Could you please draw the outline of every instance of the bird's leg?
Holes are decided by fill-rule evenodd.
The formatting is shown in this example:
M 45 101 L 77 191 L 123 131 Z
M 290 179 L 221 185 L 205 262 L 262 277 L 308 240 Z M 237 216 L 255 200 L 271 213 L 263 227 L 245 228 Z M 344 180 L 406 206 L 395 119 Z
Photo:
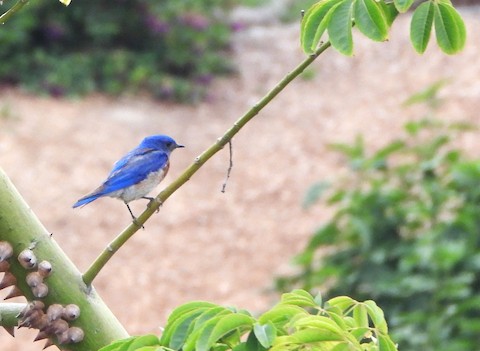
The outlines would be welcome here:
M 138 226 L 140 227 L 140 225 L 142 229 L 146 229 L 145 228 L 144 226 L 139 224 L 136 217 L 134 216 L 133 212 L 132 212 L 130 207 L 127 202 L 124 202 L 127 207 L 128 210 L 132 218 L 133 223 Z
M 157 200 L 153 197 L 150 197 L 144 196 L 141 198 L 149 200 L 149 202 L 147 206 L 150 207 L 152 203 L 156 201 Z M 158 213 L 160 209 L 159 208 L 155 211 Z

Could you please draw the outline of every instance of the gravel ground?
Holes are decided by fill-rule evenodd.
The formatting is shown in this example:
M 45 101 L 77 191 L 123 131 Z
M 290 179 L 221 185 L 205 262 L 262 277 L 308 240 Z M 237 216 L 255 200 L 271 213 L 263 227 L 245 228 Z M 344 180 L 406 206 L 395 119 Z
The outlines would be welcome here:
M 427 111 L 421 107 L 402 108 L 401 103 L 411 94 L 441 79 L 451 80 L 441 94 L 448 99 L 438 115 L 444 119 L 477 121 L 480 102 L 479 22 L 477 9 L 463 10 L 469 37 L 464 53 L 454 56 L 443 55 L 432 43 L 424 56 L 417 55 L 410 46 L 408 35 L 409 18 L 399 18 L 387 43 L 373 43 L 356 34 L 356 56 L 348 59 L 330 50 L 313 65 L 311 78 L 296 80 L 234 139 L 234 167 L 225 193 L 220 192 L 228 166 L 227 149 L 216 155 L 183 187 L 170 198 L 162 208 L 132 240 L 116 254 L 94 283 L 98 291 L 131 334 L 158 332 L 173 307 L 190 300 L 206 300 L 260 312 L 272 304 L 278 296 L 268 292 L 274 275 L 291 271 L 289 261 L 302 247 L 316 226 L 328 217 L 330 211 L 319 205 L 307 211 L 301 208 L 301 198 L 313 181 L 335 179 L 344 170 L 341 158 L 327 148 L 327 143 L 352 140 L 359 133 L 364 134 L 369 147 L 380 146 L 401 133 L 401 126 L 408 120 L 422 117 Z M 106 244 L 129 223 L 129 214 L 121 201 L 102 199 L 81 209 L 73 210 L 70 205 L 103 180 L 115 160 L 138 143 L 146 134 L 167 133 L 187 147 L 173 153 L 171 170 L 164 183 L 169 183 L 284 75 L 301 61 L 303 56 L 298 47 L 298 25 L 253 26 L 236 35 L 233 56 L 239 67 L 238 75 L 215 82 L 209 101 L 193 106 L 184 106 L 155 102 L 143 97 L 113 99 L 102 96 L 93 96 L 80 100 L 56 100 L 32 96 L 17 90 L 0 89 L 0 163 L 42 222 L 81 270 L 85 270 Z M 31 343 L 34 333 L 19 330 L 17 340 L 0 331 L 1 351 L 42 350 L 43 342 Z M 461 140 L 462 145 L 473 153 L 478 149 L 478 137 L 471 135 Z M 133 203 L 134 212 L 140 213 L 145 203 Z

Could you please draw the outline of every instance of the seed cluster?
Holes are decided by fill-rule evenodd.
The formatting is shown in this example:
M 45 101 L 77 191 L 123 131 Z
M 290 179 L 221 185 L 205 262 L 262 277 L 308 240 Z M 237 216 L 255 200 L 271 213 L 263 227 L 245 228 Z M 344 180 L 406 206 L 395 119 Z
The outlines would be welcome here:
M 69 325 L 69 322 L 78 318 L 80 314 L 80 310 L 77 305 L 71 304 L 64 306 L 57 304 L 53 304 L 46 308 L 45 304 L 39 300 L 34 300 L 28 304 L 24 310 L 18 315 L 19 321 L 18 327 L 24 327 L 37 329 L 40 331 L 34 341 L 48 339 L 45 347 L 52 345 L 52 341 L 55 337 L 59 345 L 81 342 L 84 338 L 84 333 L 81 328 Z
M 52 264 L 45 260 L 38 262 L 36 256 L 32 250 L 27 248 L 20 252 L 17 257 L 18 261 L 23 268 L 29 272 L 26 276 L 25 280 L 33 295 L 36 299 L 27 304 L 25 308 L 18 316 L 18 328 L 22 327 L 38 329 L 40 331 L 34 341 L 48 339 L 44 348 L 52 345 L 54 340 L 61 345 L 81 342 L 84 338 L 84 333 L 81 328 L 74 326 L 70 326 L 70 322 L 76 320 L 80 315 L 80 308 L 74 304 L 60 305 L 62 304 L 53 304 L 46 306 L 44 302 L 40 300 L 47 296 L 49 291 L 48 286 L 45 281 L 53 272 Z M 13 255 L 13 249 L 11 244 L 5 241 L 0 241 L 0 273 L 3 273 L 3 277 L 0 283 L 0 290 L 9 287 L 13 287 L 6 297 L 6 299 L 17 296 L 22 296 L 23 294 L 17 286 L 17 279 L 10 271 L 10 259 Z M 13 337 L 14 333 L 13 328 L 5 328 Z
M 10 291 L 5 298 L 6 299 L 18 296 L 22 296 L 23 294 L 16 285 L 17 281 L 14 275 L 10 271 L 10 265 L 9 260 L 13 255 L 13 249 L 10 243 L 5 241 L 0 241 L 0 273 L 4 273 L 2 280 L 0 282 L 0 290 L 9 287 L 14 287 Z

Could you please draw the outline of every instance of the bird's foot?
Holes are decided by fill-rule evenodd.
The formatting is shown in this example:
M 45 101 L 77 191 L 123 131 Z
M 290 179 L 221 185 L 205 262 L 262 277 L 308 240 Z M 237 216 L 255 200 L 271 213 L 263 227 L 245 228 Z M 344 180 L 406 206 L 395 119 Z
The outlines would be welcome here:
M 129 212 L 131 216 L 132 220 L 133 223 L 138 227 L 140 227 L 145 230 L 145 227 L 141 224 L 140 224 L 135 216 L 131 210 L 127 202 L 125 202 L 125 206 L 126 205 Z
M 143 199 L 145 199 L 149 200 L 147 207 L 150 208 L 154 203 L 158 203 L 159 205 L 160 206 L 156 209 L 156 213 L 158 213 L 160 209 L 161 205 L 162 207 L 162 202 L 159 201 L 158 202 L 156 198 L 152 197 L 148 197 L 144 196 Z
M 144 225 L 140 224 L 137 219 L 137 218 L 133 216 L 132 219 L 133 225 L 134 223 L 137 227 L 141 227 L 144 231 L 145 229 Z

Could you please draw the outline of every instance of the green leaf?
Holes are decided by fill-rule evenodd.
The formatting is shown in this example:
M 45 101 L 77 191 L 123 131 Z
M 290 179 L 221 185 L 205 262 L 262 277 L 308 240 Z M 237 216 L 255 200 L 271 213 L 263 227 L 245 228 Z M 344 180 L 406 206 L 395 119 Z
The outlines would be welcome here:
M 204 351 L 208 350 L 211 346 L 209 342 L 211 336 L 214 328 L 215 328 L 215 324 L 213 323 L 209 323 L 203 327 L 201 331 L 196 339 L 195 344 L 195 351 Z M 191 348 L 185 348 L 185 350 L 189 350 Z
M 247 339 L 246 343 L 244 343 L 244 350 L 239 350 L 242 351 L 247 351 L 245 350 L 252 351 L 263 351 L 267 350 L 266 348 L 262 346 L 257 338 L 253 332 L 251 333 L 250 333 Z M 236 347 L 231 351 L 235 351 Z
M 386 334 L 388 333 L 388 329 L 386 321 L 383 312 L 373 300 L 368 300 L 363 303 L 367 307 L 367 311 L 370 318 L 376 329 L 378 329 L 380 333 Z
M 409 106 L 422 103 L 435 104 L 439 101 L 439 92 L 449 83 L 449 79 L 440 79 L 421 90 L 409 96 L 402 104 L 404 106 Z M 427 126 L 428 128 L 427 120 L 422 120 L 418 121 L 413 121 L 405 124 L 405 130 L 410 134 L 415 135 L 421 130 Z
M 347 56 L 353 55 L 352 23 L 352 0 L 344 0 L 334 8 L 333 8 L 330 20 L 327 26 L 330 41 L 333 47 L 341 53 Z
M 253 324 L 254 320 L 253 318 L 244 314 L 231 314 L 222 317 L 213 327 L 209 326 L 204 332 L 202 332 L 196 343 L 196 351 L 206 351 L 210 349 L 213 344 L 229 333 L 241 329 L 251 329 Z
M 301 26 L 301 48 L 308 54 L 313 53 L 319 44 L 321 38 L 328 25 L 331 11 L 330 10 L 340 3 L 343 0 L 321 0 L 307 10 L 303 18 Z
M 360 342 L 361 341 L 366 337 L 367 333 L 370 333 L 371 331 L 369 327 L 364 327 L 366 328 L 360 328 L 352 329 L 350 332 L 356 340 Z
M 384 335 L 380 334 L 379 336 L 378 334 L 378 351 L 397 351 L 397 347 L 396 346 L 388 335 Z
M 353 310 L 353 317 L 355 321 L 357 327 L 362 328 L 368 328 L 369 324 L 368 320 L 368 316 L 367 309 L 365 305 L 360 303 L 360 304 L 356 305 Z
M 182 348 L 183 351 L 195 351 L 197 342 L 202 338 L 206 341 L 204 342 L 208 341 L 209 335 L 210 337 L 211 332 L 215 326 L 222 317 L 222 315 L 216 315 L 216 316 L 202 324 L 201 327 L 198 328 L 189 333 L 185 342 Z
M 136 337 L 132 343 L 128 347 L 127 351 L 135 351 L 139 349 L 140 348 L 147 346 L 158 346 L 160 345 L 158 336 L 152 335 L 144 335 L 142 336 Z
M 266 324 L 271 321 L 273 323 L 277 325 L 282 325 L 290 321 L 294 316 L 301 315 L 310 315 L 302 308 L 297 306 L 291 305 L 284 305 L 280 304 L 275 306 L 270 310 L 264 313 L 257 319 L 260 324 Z
M 189 312 L 193 310 L 196 310 L 202 308 L 213 307 L 218 306 L 214 304 L 209 302 L 199 301 L 195 301 L 193 302 L 187 303 L 177 308 L 169 315 L 168 319 L 167 324 L 169 324 L 173 323 L 176 319 L 181 317 L 184 314 Z
M 388 28 L 390 28 L 393 22 L 399 13 L 393 2 L 391 2 L 379 1 L 378 3 L 382 10 L 385 17 Z
M 310 315 L 299 319 L 295 321 L 294 326 L 299 329 L 309 328 L 313 328 L 324 331 L 328 331 L 338 335 L 342 334 L 344 330 L 333 320 L 325 316 L 314 315 Z
M 401 13 L 403 13 L 407 11 L 410 7 L 413 4 L 414 0 L 394 0 L 394 4 L 397 10 Z
M 351 351 L 352 349 L 352 345 L 351 345 L 347 342 L 342 342 L 340 343 L 339 343 L 335 346 L 332 348 L 328 350 L 332 351 Z
M 325 181 L 321 181 L 312 185 L 308 190 L 303 201 L 302 206 L 303 208 L 307 209 L 318 201 L 322 194 L 329 188 L 330 185 L 331 184 Z
M 105 346 L 98 350 L 99 351 L 112 351 L 117 350 L 121 347 L 125 345 L 129 345 L 134 341 L 135 337 L 129 337 L 129 338 L 118 340 L 117 340 L 106 346 Z
M 355 23 L 361 32 L 369 38 L 376 41 L 385 41 L 388 37 L 388 26 L 387 21 L 382 9 L 377 1 L 373 0 L 356 0 L 354 4 L 354 15 Z
M 258 323 L 254 324 L 254 329 L 253 327 L 254 334 L 261 345 L 266 348 L 270 348 L 273 344 L 274 341 L 276 337 L 276 329 L 273 323 L 269 322 L 269 323 L 262 325 Z
M 328 306 L 335 307 L 339 308 L 342 311 L 344 311 L 351 307 L 351 306 L 356 304 L 357 302 L 351 298 L 347 296 L 338 296 L 327 301 Z
M 317 306 L 313 298 L 313 296 L 306 291 L 301 289 L 296 289 L 291 292 L 282 294 L 281 300 L 280 304 L 297 305 L 295 306 L 306 307 L 313 307 Z
M 168 336 L 169 336 L 168 340 L 162 336 L 162 345 L 168 345 L 168 347 L 175 350 L 179 350 L 183 345 L 193 327 L 193 323 L 198 316 L 202 314 L 204 309 L 200 309 L 194 310 L 188 312 L 184 314 L 179 318 L 175 320 L 173 324 L 166 326 L 165 332 L 169 332 Z
M 405 142 L 400 140 L 395 140 L 386 146 L 382 148 L 374 154 L 373 158 L 378 159 L 385 159 L 397 151 L 405 149 Z
M 342 335 L 325 329 L 318 329 L 313 327 L 299 330 L 288 336 L 278 337 L 274 343 L 272 350 L 277 349 L 282 349 L 282 345 L 289 344 L 300 344 L 304 346 L 311 343 L 326 342 L 333 342 L 343 341 Z
M 413 14 L 411 21 L 410 30 L 410 39 L 414 48 L 418 53 L 423 54 L 427 47 L 430 38 L 432 26 L 434 15 L 434 9 L 433 2 L 427 1 L 417 7 Z
M 440 48 L 447 54 L 454 54 L 462 50 L 464 47 L 466 39 L 466 28 L 463 20 L 457 11 L 451 5 L 443 3 L 434 3 L 434 22 L 437 41 Z
M 190 324 L 195 318 L 206 310 L 218 306 L 208 302 L 190 302 L 175 309 L 170 315 L 168 319 L 167 324 L 160 340 L 162 345 L 168 345 L 173 348 L 172 346 L 172 337 L 175 336 L 175 341 L 173 341 L 173 345 L 178 346 L 178 342 L 182 342 L 182 334 L 185 336 Z
M 193 330 L 196 330 L 201 327 L 205 323 L 217 316 L 232 313 L 231 311 L 224 307 L 220 306 L 216 307 L 213 307 L 204 311 L 203 313 L 199 315 L 194 324 Z

